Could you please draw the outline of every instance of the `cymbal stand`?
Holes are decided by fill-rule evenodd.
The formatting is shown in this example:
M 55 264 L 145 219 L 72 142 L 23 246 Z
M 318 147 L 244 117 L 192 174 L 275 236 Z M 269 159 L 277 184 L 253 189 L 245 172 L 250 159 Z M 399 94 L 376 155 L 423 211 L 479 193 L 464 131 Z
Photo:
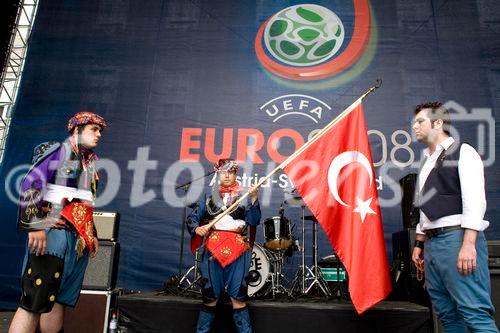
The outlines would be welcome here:
M 302 213 L 302 228 L 301 233 L 302 243 L 300 247 L 301 257 L 301 264 L 292 282 L 289 293 L 289 296 L 293 296 L 293 293 L 306 294 L 306 286 L 305 288 L 306 280 L 306 276 L 312 276 L 314 275 L 310 268 L 306 266 L 305 261 L 305 204 L 301 205 Z
M 317 285 L 319 291 L 320 291 L 327 297 L 331 295 L 329 288 L 325 280 L 323 279 L 322 274 L 318 266 L 318 257 L 317 234 L 317 222 L 314 218 L 312 227 L 313 229 L 313 245 L 312 243 L 313 251 L 313 261 L 314 265 L 312 269 L 313 277 L 314 278 L 312 282 L 309 286 L 305 291 L 305 294 L 309 294 L 315 285 Z
M 198 283 L 202 278 L 199 266 L 201 261 L 199 251 L 201 249 L 196 249 L 195 256 L 194 265 L 190 267 L 186 273 L 182 276 L 178 284 L 178 288 L 180 288 L 182 293 L 189 291 L 197 293 L 201 293 L 201 287 L 199 283 Z M 192 281 L 189 279 L 192 274 Z

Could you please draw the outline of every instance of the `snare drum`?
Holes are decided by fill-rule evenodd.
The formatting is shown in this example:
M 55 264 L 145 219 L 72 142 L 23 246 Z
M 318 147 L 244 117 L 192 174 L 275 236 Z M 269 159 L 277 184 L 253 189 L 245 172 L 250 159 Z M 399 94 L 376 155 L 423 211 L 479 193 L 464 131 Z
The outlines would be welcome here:
M 252 297 L 253 296 L 263 295 L 271 286 L 270 281 L 270 275 L 274 270 L 275 262 L 278 260 L 277 256 L 273 253 L 256 244 L 255 243 L 252 253 L 252 258 L 250 267 L 249 271 L 254 273 L 253 274 L 256 280 L 248 282 L 248 296 Z
M 264 221 L 264 239 L 265 237 L 264 247 L 271 250 L 286 250 L 293 244 L 290 221 L 285 217 L 279 216 L 275 216 Z

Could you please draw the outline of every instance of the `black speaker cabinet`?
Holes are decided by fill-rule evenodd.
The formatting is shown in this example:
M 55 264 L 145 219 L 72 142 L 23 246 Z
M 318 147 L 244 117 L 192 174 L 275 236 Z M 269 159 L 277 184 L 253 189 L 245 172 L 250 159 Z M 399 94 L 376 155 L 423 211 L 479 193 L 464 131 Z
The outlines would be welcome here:
M 96 212 L 96 210 L 93 214 L 94 224 L 96 228 L 97 232 L 97 236 L 99 240 L 117 241 L 118 237 L 118 233 L 120 217 L 119 213 L 113 212 Z
M 423 282 L 417 280 L 416 268 L 411 259 L 416 233 L 415 228 L 411 228 L 391 234 L 392 235 L 393 260 L 397 265 L 396 269 L 392 272 L 393 276 L 393 291 L 391 295 L 391 300 L 408 301 L 425 306 L 429 306 L 430 302 L 428 294 L 423 287 Z M 397 280 L 395 277 L 397 275 Z
M 64 325 L 64 332 L 79 333 L 105 333 L 108 331 L 109 323 L 113 311 L 116 312 L 116 298 L 122 291 L 118 289 L 108 291 L 82 290 L 78 301 L 75 308 L 67 307 L 65 312 Z
M 495 308 L 495 320 L 497 324 L 497 326 L 500 326 L 500 269 L 496 268 L 497 269 L 491 269 L 490 267 L 491 290 L 491 296 L 492 302 Z
M 413 245 L 415 241 L 416 235 L 416 228 L 409 228 L 392 234 L 392 242 L 393 256 L 393 260 L 400 260 L 404 261 L 404 269 L 406 269 L 410 272 L 412 277 L 415 278 L 416 276 L 416 269 L 411 260 L 413 249 Z
M 408 228 L 415 227 L 419 220 L 419 209 L 414 207 L 413 203 L 415 194 L 415 190 L 417 178 L 417 174 L 413 173 L 407 175 L 400 179 L 401 192 L 402 194 L 401 208 L 403 223 L 404 228 Z
M 487 240 L 488 248 L 489 264 L 490 268 L 496 268 L 500 269 L 500 240 Z
M 119 243 L 106 241 L 99 241 L 99 250 L 97 256 L 89 259 L 89 263 L 86 270 L 83 283 L 83 289 L 98 290 L 112 290 L 116 285 L 119 256 Z
M 488 244 L 489 266 L 491 283 L 491 296 L 493 304 L 495 308 L 495 320 L 498 326 L 500 326 L 500 240 L 489 240 Z

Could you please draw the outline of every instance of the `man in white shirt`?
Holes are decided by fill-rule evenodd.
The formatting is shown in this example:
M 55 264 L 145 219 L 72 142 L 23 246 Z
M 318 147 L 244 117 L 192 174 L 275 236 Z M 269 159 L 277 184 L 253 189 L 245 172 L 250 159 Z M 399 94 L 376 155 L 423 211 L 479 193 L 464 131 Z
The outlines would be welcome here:
M 486 208 L 483 165 L 480 156 L 470 145 L 457 143 L 449 134 L 450 117 L 446 109 L 437 101 L 416 106 L 413 128 L 418 141 L 428 146 L 424 151 L 425 159 L 419 172 L 417 201 L 420 211 L 420 216 L 412 259 L 417 267 L 425 266 L 426 285 L 434 310 L 447 332 L 464 332 L 466 327 L 472 332 L 498 332 L 493 316 L 494 308 L 491 301 L 490 280 L 488 264 L 487 244 L 483 232 L 490 224 L 483 219 Z

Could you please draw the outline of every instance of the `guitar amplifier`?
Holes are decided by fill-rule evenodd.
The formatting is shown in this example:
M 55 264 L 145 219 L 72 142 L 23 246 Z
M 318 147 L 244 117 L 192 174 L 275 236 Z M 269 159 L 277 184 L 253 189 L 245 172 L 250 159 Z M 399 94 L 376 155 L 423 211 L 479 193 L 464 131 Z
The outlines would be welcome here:
M 119 249 L 119 243 L 106 241 L 99 241 L 99 247 L 97 255 L 95 258 L 90 258 L 84 277 L 83 285 L 83 289 L 96 290 L 112 290 L 116 285 L 118 269 Z
M 497 325 L 500 323 L 500 240 L 487 240 L 488 248 L 488 264 L 490 273 L 491 293 L 491 297 L 493 304 L 496 309 L 495 314 L 495 318 Z
M 500 273 L 500 240 L 489 240 L 487 241 L 488 247 L 488 263 L 490 270 L 495 270 Z
M 101 240 L 113 241 L 117 241 L 118 235 L 119 218 L 119 214 L 115 212 L 94 212 L 93 214 L 94 224 L 96 228 L 97 232 L 98 239 Z

